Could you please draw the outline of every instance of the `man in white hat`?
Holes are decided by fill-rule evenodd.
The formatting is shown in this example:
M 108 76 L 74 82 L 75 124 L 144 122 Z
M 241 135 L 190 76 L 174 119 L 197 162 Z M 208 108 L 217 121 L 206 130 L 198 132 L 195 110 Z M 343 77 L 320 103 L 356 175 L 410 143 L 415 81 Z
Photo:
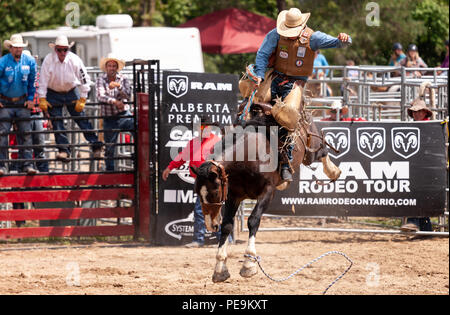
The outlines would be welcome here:
M 0 58 L 0 148 L 0 176 L 7 172 L 4 160 L 8 160 L 8 133 L 10 132 L 12 121 L 17 118 L 16 124 L 18 128 L 17 138 L 20 145 L 32 146 L 31 129 L 31 123 L 28 119 L 30 118 L 30 112 L 34 107 L 33 99 L 35 92 L 36 63 L 34 58 L 23 53 L 23 48 L 27 46 L 28 42 L 24 43 L 21 34 L 16 34 L 11 36 L 10 40 L 4 40 L 4 47 L 11 52 Z M 22 163 L 24 172 L 30 175 L 36 174 L 37 171 L 32 167 L 32 152 L 31 148 L 19 148 L 19 158 L 28 160 Z
M 271 85 L 271 91 L 272 99 L 279 97 L 283 99 L 290 93 L 293 88 L 295 83 L 303 87 L 313 71 L 313 67 L 316 50 L 330 48 L 340 48 L 345 47 L 351 44 L 351 37 L 345 33 L 340 33 L 337 38 L 331 36 L 319 31 L 314 31 L 306 25 L 311 13 L 303 13 L 297 8 L 291 8 L 291 9 L 280 12 L 277 19 L 277 27 L 268 33 L 257 53 L 255 61 L 255 72 L 257 79 L 256 85 L 259 85 L 264 78 L 266 70 L 269 66 L 274 68 L 274 78 Z M 288 162 L 284 163 L 281 167 L 281 174 L 283 179 L 287 181 L 292 181 L 292 176 Z M 287 155 L 289 160 L 292 161 L 292 152 L 293 146 L 287 146 Z
M 54 43 L 49 43 L 49 47 L 53 49 L 53 52 L 47 55 L 44 60 L 41 67 L 38 92 L 39 96 L 39 105 L 42 110 L 49 113 L 50 117 L 62 117 L 64 104 L 72 117 L 80 117 L 85 116 L 84 108 L 91 83 L 90 78 L 82 61 L 78 56 L 69 50 L 74 44 L 74 42 L 69 43 L 66 36 L 62 35 L 57 37 Z M 65 133 L 55 133 L 55 140 L 58 145 L 59 152 L 56 156 L 57 159 L 62 160 L 66 162 L 70 154 L 69 143 L 68 139 Z M 87 141 L 92 145 L 93 155 L 94 158 L 101 158 L 101 153 L 102 143 L 98 141 L 97 133 L 90 131 L 84 131 L 83 134 Z M 86 119 L 77 119 L 75 120 L 81 130 L 92 130 L 93 128 L 90 122 Z M 57 131 L 65 130 L 63 120 L 55 119 L 52 122 L 53 129 Z
M 98 76 L 96 83 L 97 100 L 101 103 L 101 113 L 104 117 L 103 122 L 105 146 L 105 162 L 107 171 L 114 171 L 115 167 L 115 162 L 114 158 L 115 146 L 119 132 L 110 130 L 116 129 L 132 131 L 134 128 L 134 120 L 131 116 L 127 102 L 131 97 L 131 86 L 129 80 L 119 72 L 126 66 L 124 61 L 109 54 L 108 57 L 100 59 L 100 68 L 104 73 Z

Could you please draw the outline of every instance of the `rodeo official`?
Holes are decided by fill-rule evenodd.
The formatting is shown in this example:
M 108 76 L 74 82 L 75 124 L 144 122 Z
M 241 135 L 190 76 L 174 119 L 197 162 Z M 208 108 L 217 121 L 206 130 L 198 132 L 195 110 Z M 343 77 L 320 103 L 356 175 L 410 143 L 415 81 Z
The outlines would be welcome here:
M 280 139 L 286 138 L 288 131 L 294 131 L 298 121 L 301 108 L 302 90 L 308 78 L 312 74 L 315 54 L 315 50 L 331 48 L 341 48 L 349 46 L 352 41 L 350 36 L 345 33 L 340 33 L 337 38 L 331 36 L 319 31 L 314 31 L 306 25 L 311 13 L 303 13 L 297 7 L 280 12 L 277 19 L 277 27 L 268 33 L 257 53 L 254 68 L 254 85 L 259 86 L 258 90 L 268 91 L 269 86 L 271 91 L 260 96 L 264 103 L 278 98 L 277 103 L 272 109 L 272 115 L 282 127 L 280 131 Z M 292 181 L 292 174 L 289 164 L 282 162 L 281 167 L 281 175 L 284 181 Z M 286 146 L 286 154 L 290 163 L 292 159 L 293 144 Z M 274 68 L 266 73 L 268 67 Z M 251 93 L 246 93 L 245 97 L 249 97 Z M 271 97 L 268 101 L 265 97 Z

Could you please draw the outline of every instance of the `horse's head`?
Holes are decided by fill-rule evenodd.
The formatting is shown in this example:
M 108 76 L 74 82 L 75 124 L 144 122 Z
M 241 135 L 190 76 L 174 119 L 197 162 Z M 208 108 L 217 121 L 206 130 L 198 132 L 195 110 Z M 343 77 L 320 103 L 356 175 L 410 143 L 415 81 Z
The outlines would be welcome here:
M 224 166 L 214 161 L 208 161 L 197 167 L 191 165 L 191 169 L 196 176 L 194 187 L 194 189 L 200 201 L 205 220 L 205 224 L 208 231 L 214 232 L 218 232 L 221 221 L 221 208 L 225 201 L 227 196 L 228 181 Z

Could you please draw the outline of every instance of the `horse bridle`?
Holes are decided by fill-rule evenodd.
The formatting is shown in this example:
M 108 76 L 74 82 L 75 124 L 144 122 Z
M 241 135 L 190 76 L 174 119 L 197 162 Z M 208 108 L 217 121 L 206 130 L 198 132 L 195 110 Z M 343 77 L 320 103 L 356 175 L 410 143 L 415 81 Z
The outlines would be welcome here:
M 222 206 L 225 202 L 227 198 L 228 186 L 228 177 L 225 170 L 224 166 L 217 162 L 213 160 L 209 160 L 210 163 L 217 167 L 220 171 L 218 175 L 221 182 L 221 197 L 219 202 L 215 203 L 204 203 L 203 206 L 207 209 L 209 205 L 210 206 Z

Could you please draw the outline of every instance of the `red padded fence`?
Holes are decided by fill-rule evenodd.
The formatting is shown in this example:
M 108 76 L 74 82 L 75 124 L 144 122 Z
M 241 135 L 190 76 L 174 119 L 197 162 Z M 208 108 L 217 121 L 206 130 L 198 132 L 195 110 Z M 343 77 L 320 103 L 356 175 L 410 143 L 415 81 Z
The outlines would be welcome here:
M 0 228 L 0 240 L 25 238 L 88 236 L 127 236 L 142 237 L 149 240 L 150 236 L 150 209 L 149 150 L 149 107 L 147 94 L 139 93 L 138 100 L 138 109 L 137 138 L 139 148 L 137 152 L 135 171 L 115 173 L 45 174 L 15 176 L 9 175 L 0 177 L 0 203 L 7 203 L 77 201 L 116 200 L 125 199 L 133 201 L 131 207 L 62 208 L 30 209 L 12 209 L 0 210 L 0 221 L 47 220 L 109 218 L 132 218 L 132 224 L 103 225 L 95 226 L 56 226 Z
M 19 176 L 9 176 L 0 178 L 0 188 L 13 188 L 40 189 L 38 190 L 28 190 L 0 191 L 0 203 L 46 202 L 63 201 L 110 200 L 128 199 L 132 201 L 135 197 L 134 178 L 134 173 L 121 173 L 119 174 L 74 174 Z M 90 218 L 123 218 L 127 217 L 134 218 L 135 214 L 135 206 L 130 207 L 104 208 L 61 208 L 39 209 L 10 209 L 0 211 L 0 221 L 77 219 Z M 134 225 L 113 225 L 111 226 L 80 226 L 36 227 L 5 228 L 0 230 L 0 239 L 48 237 L 79 236 L 114 236 L 135 235 Z M 103 188 L 103 186 L 112 184 L 117 185 L 127 185 L 128 187 Z

